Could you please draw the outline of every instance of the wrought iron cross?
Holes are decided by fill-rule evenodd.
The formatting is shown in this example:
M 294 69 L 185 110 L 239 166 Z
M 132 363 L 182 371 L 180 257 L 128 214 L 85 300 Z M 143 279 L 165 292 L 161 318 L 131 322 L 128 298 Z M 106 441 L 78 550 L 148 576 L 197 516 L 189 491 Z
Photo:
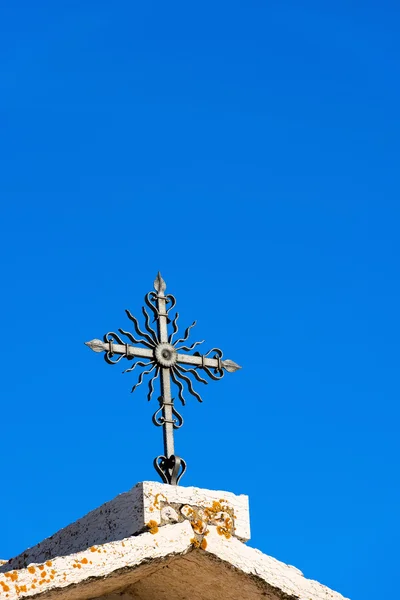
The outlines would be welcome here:
M 137 382 L 132 389 L 132 393 L 143 381 L 144 376 L 152 374 L 148 384 L 148 401 L 154 393 L 154 381 L 160 377 L 161 395 L 159 399 L 160 408 L 153 414 L 153 424 L 163 427 L 164 447 L 164 455 L 157 456 L 154 460 L 154 466 L 164 482 L 176 486 L 186 470 L 186 462 L 174 453 L 174 430 L 183 426 L 183 418 L 176 409 L 171 391 L 171 381 L 178 389 L 178 396 L 183 405 L 185 404 L 183 380 L 186 383 L 189 393 L 202 403 L 200 395 L 194 390 L 190 375 L 203 384 L 209 383 L 199 373 L 200 368 L 212 380 L 220 380 L 224 375 L 224 371 L 233 372 L 242 368 L 231 360 L 222 360 L 223 352 L 215 347 L 203 356 L 198 351 L 190 355 L 180 351 L 190 352 L 204 341 L 194 343 L 190 346 L 179 346 L 188 340 L 191 328 L 195 326 L 196 320 L 186 330 L 183 337 L 173 342 L 174 337 L 178 332 L 177 322 L 180 314 L 176 313 L 172 323 L 172 333 L 168 334 L 168 325 L 171 321 L 169 314 L 176 303 L 175 297 L 170 294 L 165 295 L 166 285 L 159 272 L 154 282 L 155 292 L 151 291 L 145 297 L 145 302 L 154 314 L 154 321 L 158 322 L 156 332 L 151 326 L 149 313 L 142 307 L 146 332 L 142 331 L 136 318 L 126 309 L 127 316 L 132 322 L 138 339 L 131 333 L 119 328 L 119 332 L 134 344 L 125 343 L 117 333 L 109 332 L 103 336 L 103 341 L 96 339 L 84 343 L 96 352 L 105 352 L 104 358 L 108 364 L 117 364 L 123 357 L 129 360 L 138 359 L 147 359 L 147 361 L 137 360 L 124 373 L 133 371 L 137 367 L 150 367 L 141 372 Z M 143 347 L 135 346 L 140 343 Z M 182 364 L 190 366 L 185 368 Z

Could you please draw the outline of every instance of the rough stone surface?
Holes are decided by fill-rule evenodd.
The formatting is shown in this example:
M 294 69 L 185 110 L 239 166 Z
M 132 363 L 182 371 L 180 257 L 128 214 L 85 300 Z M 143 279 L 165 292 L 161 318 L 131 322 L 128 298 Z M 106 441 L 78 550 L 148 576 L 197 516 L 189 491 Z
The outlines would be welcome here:
M 144 482 L 94 511 L 26 552 L 0 566 L 0 600 L 12 600 L 39 596 L 45 600 L 87 600 L 95 598 L 105 600 L 344 600 L 342 596 L 315 581 L 307 580 L 298 569 L 284 564 L 246 545 L 241 540 L 249 538 L 249 521 L 247 497 L 195 488 L 179 488 L 151 482 Z
M 53 558 L 81 551 L 97 543 L 97 545 L 120 540 L 139 534 L 149 529 L 148 524 L 153 521 L 155 525 L 163 525 L 174 521 L 171 515 L 176 514 L 178 522 L 188 518 L 193 520 L 199 510 L 208 509 L 208 523 L 217 525 L 221 516 L 215 508 L 226 509 L 232 519 L 230 533 L 246 542 L 250 537 L 248 497 L 227 492 L 206 490 L 193 487 L 172 486 L 155 482 L 143 482 L 138 484 L 129 491 L 118 496 L 112 500 L 92 511 L 82 518 L 0 566 L 0 573 L 9 570 L 22 568 L 31 563 L 39 563 Z M 184 504 L 193 512 L 188 516 L 181 509 Z
M 200 511 L 209 510 L 208 519 L 211 523 L 215 525 L 222 508 L 226 509 L 232 517 L 233 521 L 232 535 L 243 541 L 248 541 L 250 537 L 250 526 L 248 496 L 244 495 L 236 495 L 230 492 L 209 490 L 193 487 L 172 486 L 153 482 L 144 482 L 143 487 L 143 496 L 144 522 L 147 523 L 151 520 L 155 520 L 159 525 L 169 521 L 163 521 L 163 507 L 170 507 L 180 514 L 180 519 L 187 518 L 181 507 L 185 505 Z
M 161 515 L 161 521 L 164 523 L 175 523 L 179 522 L 180 518 L 178 513 L 175 509 L 170 506 L 164 506 L 161 510 L 160 517 Z
M 219 533 L 217 527 L 209 526 L 205 551 L 197 548 L 191 523 L 186 520 L 180 523 L 162 526 L 153 533 L 147 532 L 135 537 L 92 547 L 82 552 L 54 559 L 43 564 L 35 564 L 23 569 L 0 575 L 0 599 L 14 600 L 40 595 L 43 599 L 72 600 L 85 600 L 91 598 L 106 600 L 266 600 L 344 600 L 342 596 L 316 582 L 305 579 L 300 571 L 246 546 L 234 537 L 227 538 Z

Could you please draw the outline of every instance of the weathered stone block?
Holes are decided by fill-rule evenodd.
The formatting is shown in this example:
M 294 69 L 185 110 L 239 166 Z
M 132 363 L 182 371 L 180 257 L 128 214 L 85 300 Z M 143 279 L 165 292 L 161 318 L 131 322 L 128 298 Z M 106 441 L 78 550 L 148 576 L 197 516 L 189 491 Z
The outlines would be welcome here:
M 122 540 L 164 525 L 189 520 L 195 533 L 203 534 L 209 525 L 216 526 L 221 534 L 227 538 L 232 536 L 246 542 L 250 537 L 248 497 L 244 495 L 236 495 L 230 492 L 214 491 L 192 487 L 172 486 L 156 482 L 140 482 L 129 491 L 119 495 L 70 525 L 0 566 L 0 572 L 23 568 L 32 563 L 40 563 L 55 557 L 83 551 L 92 546 Z

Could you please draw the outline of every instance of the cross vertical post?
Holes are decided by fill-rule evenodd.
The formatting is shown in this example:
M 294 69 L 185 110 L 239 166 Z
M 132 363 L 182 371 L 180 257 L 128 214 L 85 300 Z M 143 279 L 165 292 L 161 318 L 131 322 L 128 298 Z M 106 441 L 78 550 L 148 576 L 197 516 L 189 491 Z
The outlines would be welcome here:
M 176 422 L 173 417 L 173 400 L 171 392 L 171 385 L 170 368 L 163 366 L 161 369 L 161 396 L 159 400 L 162 408 L 164 451 L 164 457 L 155 459 L 154 464 L 157 471 L 159 467 L 165 472 L 167 470 L 170 483 L 176 483 L 177 473 L 182 459 L 176 460 L 174 449 L 174 423 Z M 168 315 L 166 311 L 166 300 L 164 292 L 164 287 L 161 282 L 154 284 L 158 287 L 157 292 L 157 303 L 158 317 L 157 322 L 158 336 L 161 344 L 168 345 Z M 165 359 L 169 359 L 169 351 L 166 345 L 162 353 Z
M 223 354 L 219 348 L 213 348 L 203 356 L 198 352 L 186 354 L 205 341 L 194 343 L 190 346 L 182 345 L 188 340 L 190 332 L 196 321 L 187 328 L 182 338 L 173 341 L 174 336 L 178 333 L 178 323 L 179 313 L 176 313 L 172 323 L 172 333 L 168 336 L 168 325 L 171 321 L 169 314 L 176 303 L 175 297 L 170 294 L 165 295 L 166 284 L 159 272 L 154 282 L 154 290 L 145 295 L 145 303 L 152 312 L 157 323 L 157 332 L 152 328 L 146 307 L 142 307 L 146 331 L 142 331 L 136 318 L 127 309 L 126 312 L 134 327 L 135 335 L 120 328 L 119 333 L 126 337 L 132 344 L 125 342 L 116 332 L 109 332 L 103 336 L 103 341 L 96 339 L 84 343 L 95 352 L 104 352 L 104 358 L 108 364 L 117 364 L 123 357 L 129 360 L 138 359 L 124 373 L 131 372 L 137 367 L 147 367 L 140 374 L 137 382 L 132 388 L 132 392 L 142 384 L 144 376 L 152 374 L 148 384 L 148 401 L 153 396 L 155 380 L 160 377 L 161 395 L 159 399 L 160 406 L 153 415 L 153 424 L 163 427 L 164 455 L 157 456 L 154 460 L 154 466 L 163 481 L 172 485 L 178 485 L 179 481 L 186 469 L 186 462 L 174 453 L 174 429 L 179 429 L 183 424 L 183 419 L 175 407 L 171 391 L 171 382 L 176 386 L 179 400 L 185 405 L 183 381 L 191 395 L 201 402 L 203 398 L 193 389 L 193 378 L 205 385 L 209 382 L 198 373 L 203 371 L 210 379 L 219 380 L 224 376 L 224 372 L 234 372 L 242 367 L 228 359 L 222 360 Z

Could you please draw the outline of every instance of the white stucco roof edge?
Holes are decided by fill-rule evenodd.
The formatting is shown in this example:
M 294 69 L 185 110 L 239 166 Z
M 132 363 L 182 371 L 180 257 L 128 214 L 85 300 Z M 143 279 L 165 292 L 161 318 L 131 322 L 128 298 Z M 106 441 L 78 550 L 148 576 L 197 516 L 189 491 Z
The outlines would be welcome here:
M 75 600 L 79 598 L 100 596 L 111 592 L 123 584 L 127 575 L 137 568 L 139 580 L 145 567 L 146 574 L 159 568 L 160 562 L 191 552 L 200 552 L 223 561 L 232 567 L 250 576 L 258 578 L 276 590 L 278 596 L 302 600 L 347 600 L 340 594 L 333 591 L 319 583 L 305 578 L 299 570 L 247 546 L 234 537 L 228 539 L 218 534 L 216 527 L 210 527 L 204 550 L 194 548 L 195 540 L 192 527 L 187 520 L 176 524 L 160 527 L 155 533 L 147 532 L 140 535 L 92 547 L 80 552 L 54 558 L 43 564 L 32 564 L 22 569 L 0 574 L 0 600 L 13 600 L 38 596 L 63 600 Z

